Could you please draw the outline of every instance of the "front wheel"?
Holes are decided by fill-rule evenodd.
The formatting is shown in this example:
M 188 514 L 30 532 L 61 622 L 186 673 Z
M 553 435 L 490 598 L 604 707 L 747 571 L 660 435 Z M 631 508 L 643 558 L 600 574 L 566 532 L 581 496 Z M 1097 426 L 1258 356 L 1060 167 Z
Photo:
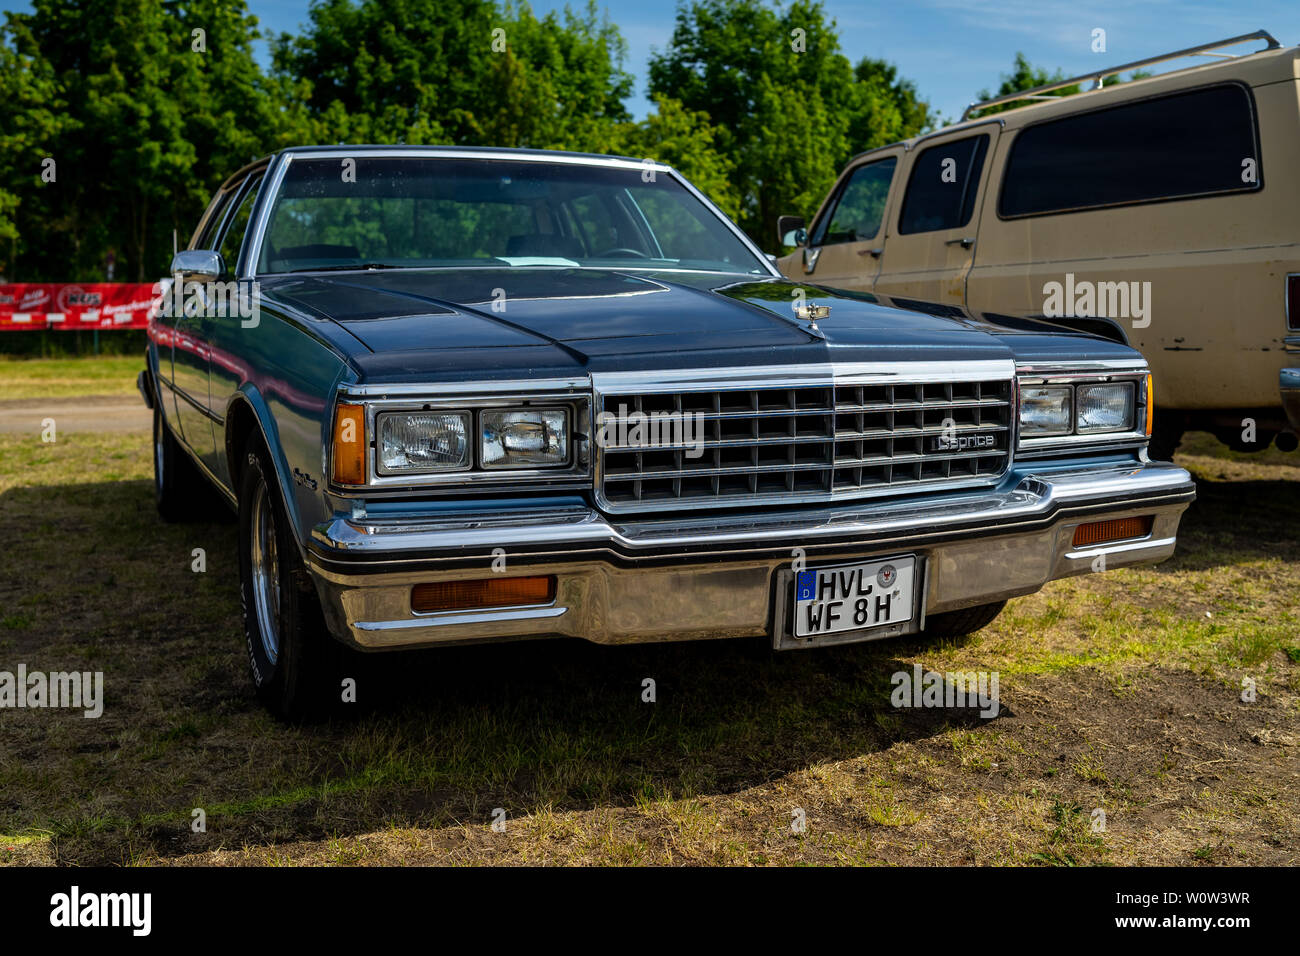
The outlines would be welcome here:
M 324 716 L 337 692 L 341 648 L 326 631 L 319 601 L 309 575 L 301 559 L 275 480 L 259 445 L 251 442 L 246 452 L 239 498 L 240 587 L 247 656 L 258 696 L 277 715 L 294 721 Z
M 928 616 L 923 633 L 927 638 L 953 638 L 967 635 L 979 630 L 991 623 L 1005 607 L 1007 601 L 1001 601 Z

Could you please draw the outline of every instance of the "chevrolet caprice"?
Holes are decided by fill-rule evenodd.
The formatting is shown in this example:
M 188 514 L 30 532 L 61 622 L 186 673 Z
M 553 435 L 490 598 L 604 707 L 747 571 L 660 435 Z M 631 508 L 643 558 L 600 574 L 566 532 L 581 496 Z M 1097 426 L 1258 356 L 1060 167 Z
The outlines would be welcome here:
M 153 318 L 141 390 L 153 412 L 157 505 L 166 520 L 191 518 L 211 492 L 236 509 L 244 635 L 253 683 L 274 712 L 296 717 L 339 697 L 340 658 L 347 653 L 555 636 L 609 643 L 759 637 L 780 651 L 911 634 L 963 634 L 988 624 L 1008 600 L 1057 578 L 1168 558 L 1194 487 L 1184 469 L 1146 457 L 1154 411 L 1151 378 L 1141 354 L 1120 343 L 1027 320 L 892 307 L 886 300 L 792 282 L 726 217 L 672 168 L 649 161 L 542 151 L 393 147 L 322 147 L 287 149 L 239 171 L 220 188 L 173 267 L 173 286 Z

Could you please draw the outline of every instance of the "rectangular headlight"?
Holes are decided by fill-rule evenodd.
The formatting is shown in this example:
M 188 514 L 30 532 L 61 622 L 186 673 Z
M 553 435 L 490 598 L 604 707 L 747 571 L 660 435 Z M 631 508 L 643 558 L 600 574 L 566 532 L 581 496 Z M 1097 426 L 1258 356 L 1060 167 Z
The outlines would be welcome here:
M 517 408 L 484 410 L 480 414 L 480 462 L 484 469 L 525 468 L 565 465 L 569 458 L 568 416 L 565 409 L 544 409 Z
M 1027 386 L 1020 390 L 1020 434 L 1022 438 L 1067 435 L 1071 432 L 1073 423 L 1072 410 L 1073 389 L 1069 386 Z
M 1135 394 L 1132 382 L 1092 385 L 1080 385 L 1077 390 L 1077 432 L 1081 434 L 1126 431 L 1130 431 L 1134 428 Z
M 469 412 L 383 412 L 376 422 L 378 471 L 384 475 L 445 472 L 468 469 L 471 463 L 469 438 L 471 431 Z

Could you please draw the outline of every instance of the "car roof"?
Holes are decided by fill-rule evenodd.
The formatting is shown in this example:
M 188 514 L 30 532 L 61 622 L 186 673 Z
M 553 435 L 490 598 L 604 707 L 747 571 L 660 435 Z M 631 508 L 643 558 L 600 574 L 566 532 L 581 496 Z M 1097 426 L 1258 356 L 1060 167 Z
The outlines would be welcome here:
M 639 164 L 648 162 L 663 168 L 669 165 L 658 161 L 639 157 L 578 151 L 504 147 L 440 145 L 364 144 L 340 144 L 332 145 L 299 145 L 280 150 L 279 154 L 308 155 L 315 153 L 337 153 L 348 150 L 402 153 L 421 152 L 462 156 L 480 156 L 484 158 L 522 156 L 533 158 L 562 157 L 570 159 L 586 159 L 595 162 L 604 161 L 629 162 Z

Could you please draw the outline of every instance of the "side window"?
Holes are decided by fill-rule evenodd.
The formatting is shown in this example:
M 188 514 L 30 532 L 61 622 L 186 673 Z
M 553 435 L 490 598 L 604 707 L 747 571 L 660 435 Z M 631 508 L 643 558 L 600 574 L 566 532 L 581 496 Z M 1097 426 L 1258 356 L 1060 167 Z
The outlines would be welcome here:
M 913 165 L 900 213 L 898 230 L 901 235 L 959 228 L 967 224 L 972 217 L 989 140 L 988 133 L 929 146 L 919 154 Z
M 239 253 L 248 226 L 261 178 L 260 176 L 249 181 L 238 206 L 230 217 L 218 250 L 221 255 L 227 275 L 231 275 L 235 273 Z
M 1262 188 L 1253 106 L 1247 89 L 1231 84 L 1156 98 L 1054 120 L 1026 128 L 1017 135 L 1010 150 L 998 206 L 999 215 L 1007 218 Z M 1253 158 L 1257 172 L 1251 182 L 1243 182 L 1243 162 Z
M 840 194 L 832 211 L 819 222 L 809 245 L 815 246 L 871 239 L 879 233 L 886 201 L 898 159 L 892 156 L 859 167 L 853 171 Z
M 198 249 L 211 249 L 215 236 L 231 200 L 235 194 L 235 190 L 228 190 L 215 197 L 211 216 L 207 218 L 202 231 L 194 247 Z

